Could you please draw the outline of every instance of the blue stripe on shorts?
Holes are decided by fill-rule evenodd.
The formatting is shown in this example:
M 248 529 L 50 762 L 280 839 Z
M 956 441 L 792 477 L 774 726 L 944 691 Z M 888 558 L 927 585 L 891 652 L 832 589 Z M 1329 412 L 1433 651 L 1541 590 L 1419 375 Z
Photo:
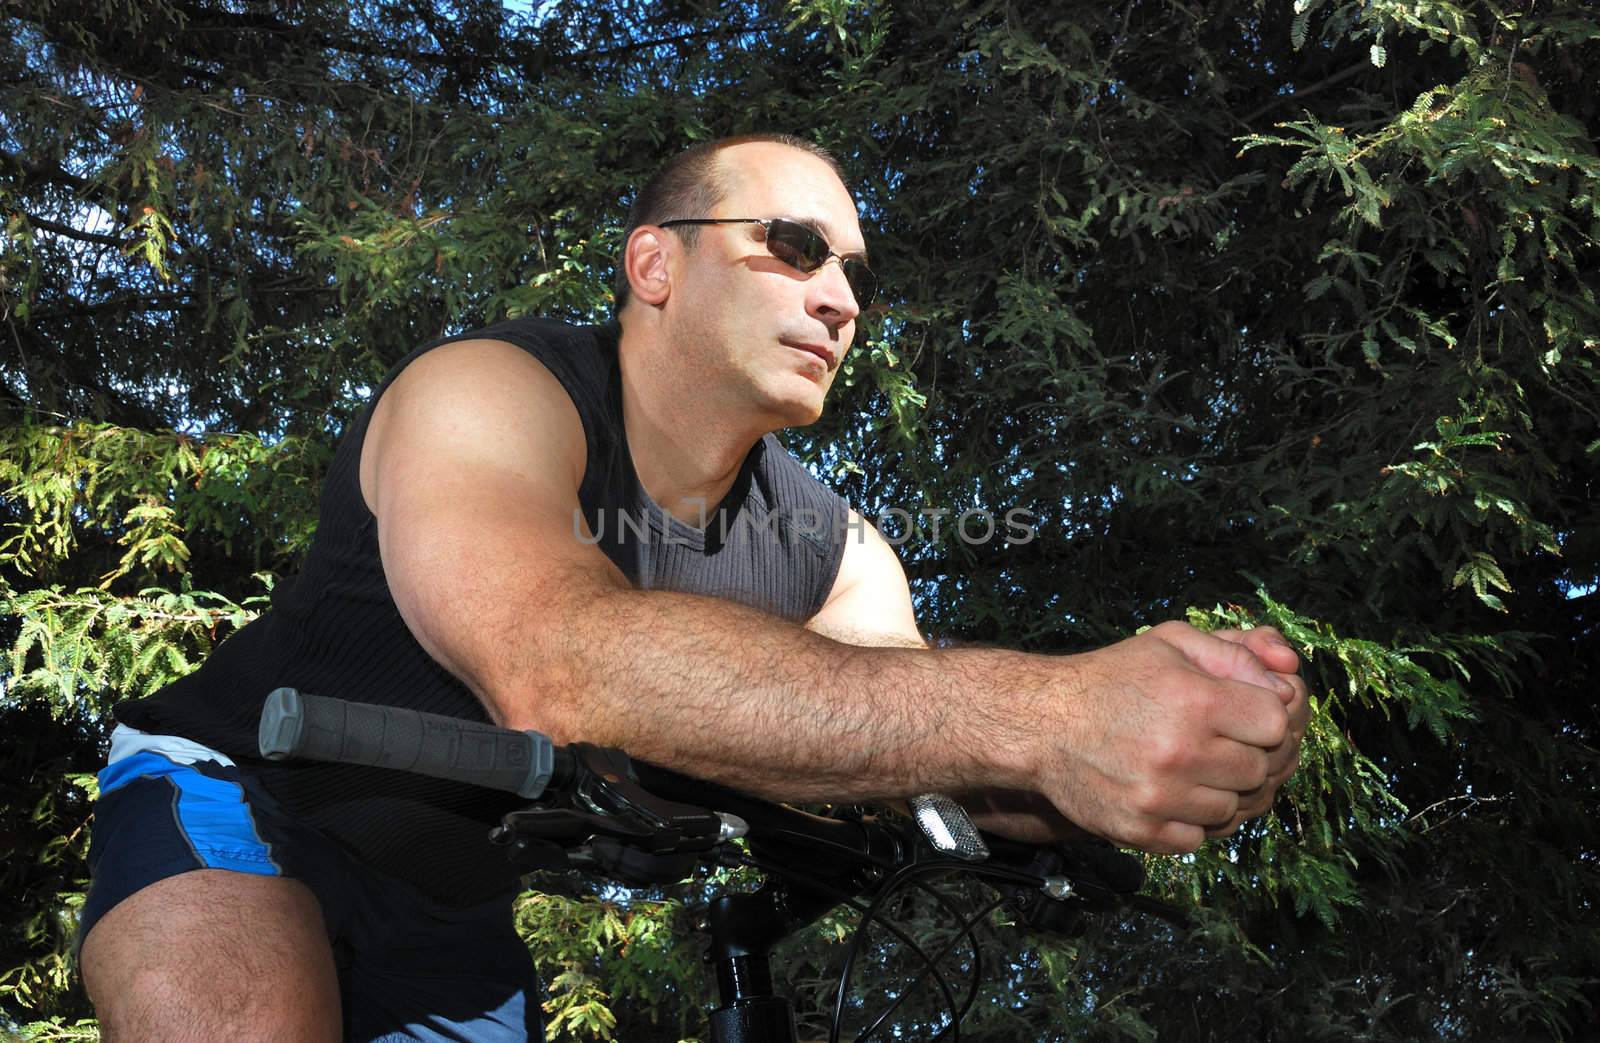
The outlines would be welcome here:
M 98 777 L 102 798 L 141 778 L 166 779 L 174 789 L 173 812 L 179 831 L 203 866 L 261 875 L 282 875 L 282 871 L 258 833 L 241 787 L 237 783 L 207 776 L 191 765 L 179 764 L 159 754 L 145 751 L 120 759 L 100 771 Z
M 199 868 L 219 868 L 297 880 L 312 891 L 336 956 L 346 1039 L 358 1043 L 527 1043 L 542 1040 L 541 992 L 529 950 L 513 929 L 510 894 L 464 909 L 425 898 L 409 886 L 361 866 L 332 842 L 284 814 L 245 771 L 207 758 L 184 765 L 149 747 L 123 756 L 102 770 L 89 854 L 93 880 L 79 916 L 79 945 L 116 905 L 142 889 Z M 201 945 L 204 941 L 183 939 L 173 944 Z

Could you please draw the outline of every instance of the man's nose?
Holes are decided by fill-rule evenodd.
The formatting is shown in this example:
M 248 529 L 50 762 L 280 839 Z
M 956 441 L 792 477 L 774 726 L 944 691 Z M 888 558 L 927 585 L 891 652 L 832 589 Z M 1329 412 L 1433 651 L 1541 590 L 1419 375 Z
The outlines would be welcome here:
M 842 260 L 836 256 L 831 256 L 811 274 L 809 293 L 812 313 L 820 320 L 835 326 L 843 325 L 855 319 L 861 310 L 842 267 Z

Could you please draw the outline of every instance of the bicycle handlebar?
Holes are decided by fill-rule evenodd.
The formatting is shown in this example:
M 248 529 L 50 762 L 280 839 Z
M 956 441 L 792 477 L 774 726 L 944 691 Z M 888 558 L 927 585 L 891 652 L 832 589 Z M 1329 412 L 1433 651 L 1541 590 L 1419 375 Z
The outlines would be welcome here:
M 390 768 L 512 792 L 534 801 L 543 794 L 556 772 L 559 750 L 548 737 L 533 731 L 517 732 L 492 725 L 389 706 L 346 702 L 335 698 L 303 694 L 285 686 L 269 693 L 260 720 L 258 740 L 262 756 L 272 761 L 300 758 Z
M 978 832 L 958 804 L 935 794 L 911 800 L 912 820 L 871 815 L 854 807 L 819 816 L 629 758 L 622 751 L 575 743 L 561 748 L 542 734 L 386 706 L 354 703 L 280 687 L 269 695 L 260 720 L 259 749 L 271 761 L 299 758 L 386 768 L 517 793 L 533 803 L 505 815 L 490 836 L 522 870 L 587 870 L 632 884 L 672 884 L 705 861 L 753 865 L 765 871 L 769 883 L 757 892 L 726 894 L 707 908 L 708 954 L 724 1004 L 709 1015 L 713 1039 L 723 1043 L 795 1039 L 787 1001 L 773 995 L 766 954 L 779 938 L 856 895 L 878 894 L 863 911 L 863 929 L 891 893 L 920 877 L 954 871 L 983 878 L 1003 894 L 1020 923 L 1034 930 L 1076 932 L 1085 910 L 1129 905 L 1182 924 L 1181 912 L 1133 894 L 1143 882 L 1143 865 L 1099 840 L 1063 849 L 1035 847 Z M 922 957 L 950 1007 L 954 1028 L 976 995 L 978 967 L 973 917 L 961 932 L 973 944 L 973 985 L 960 1009 L 937 967 L 904 933 L 876 919 Z M 837 1040 L 850 968 L 863 935 L 842 970 L 832 1038 Z M 748 834 L 749 855 L 725 843 Z
M 912 799 L 912 812 L 922 834 L 902 823 L 864 815 L 819 816 L 643 762 L 616 751 L 579 743 L 560 748 L 542 734 L 389 706 L 348 702 L 284 687 L 270 693 L 263 708 L 258 737 L 262 757 L 276 761 L 297 758 L 389 768 L 516 793 L 536 804 L 507 814 L 490 838 L 507 847 L 510 860 L 527 869 L 597 869 L 630 883 L 669 883 L 681 878 L 722 842 L 745 835 L 799 871 L 866 886 L 858 877 L 940 857 L 985 863 L 1036 878 L 1045 896 L 1121 900 L 1140 887 L 1142 868 L 1107 846 L 1082 859 L 977 833 L 956 803 L 935 795 Z

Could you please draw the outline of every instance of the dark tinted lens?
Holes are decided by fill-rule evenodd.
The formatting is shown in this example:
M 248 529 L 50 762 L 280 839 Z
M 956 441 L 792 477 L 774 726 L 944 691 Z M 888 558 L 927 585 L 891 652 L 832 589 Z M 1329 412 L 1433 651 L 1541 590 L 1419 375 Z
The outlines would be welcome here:
M 766 243 L 770 252 L 780 260 L 804 272 L 814 272 L 827 258 L 829 252 L 826 242 L 814 232 L 803 225 L 780 219 L 771 220 L 767 233 Z
M 876 277 L 862 260 L 854 259 L 845 259 L 841 263 L 844 274 L 856 300 L 858 307 L 863 311 L 869 307 L 875 298 L 878 286 Z
M 766 241 L 769 252 L 782 261 L 805 273 L 814 272 L 826 262 L 830 255 L 830 247 L 822 237 L 804 225 L 782 219 L 773 219 L 768 227 Z M 877 291 L 877 280 L 864 261 L 855 258 L 841 259 L 841 266 L 859 307 L 864 310 L 872 303 Z

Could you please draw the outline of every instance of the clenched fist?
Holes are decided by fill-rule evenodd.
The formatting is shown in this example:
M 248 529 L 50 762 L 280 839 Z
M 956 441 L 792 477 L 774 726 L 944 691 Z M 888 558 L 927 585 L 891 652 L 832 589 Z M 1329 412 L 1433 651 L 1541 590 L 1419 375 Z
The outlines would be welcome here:
M 1071 822 L 1122 845 L 1154 852 L 1177 853 L 1196 850 L 1207 836 L 1228 835 L 1244 821 L 1265 811 L 1298 762 L 1299 744 L 1309 717 L 1308 689 L 1298 674 L 1298 657 L 1277 631 L 1268 628 L 1207 634 L 1183 623 L 1169 622 L 1105 649 L 1060 659 L 1055 688 L 1038 701 L 1037 729 L 1021 739 L 1034 789 Z M 1014 818 L 1007 832 L 1023 831 Z

